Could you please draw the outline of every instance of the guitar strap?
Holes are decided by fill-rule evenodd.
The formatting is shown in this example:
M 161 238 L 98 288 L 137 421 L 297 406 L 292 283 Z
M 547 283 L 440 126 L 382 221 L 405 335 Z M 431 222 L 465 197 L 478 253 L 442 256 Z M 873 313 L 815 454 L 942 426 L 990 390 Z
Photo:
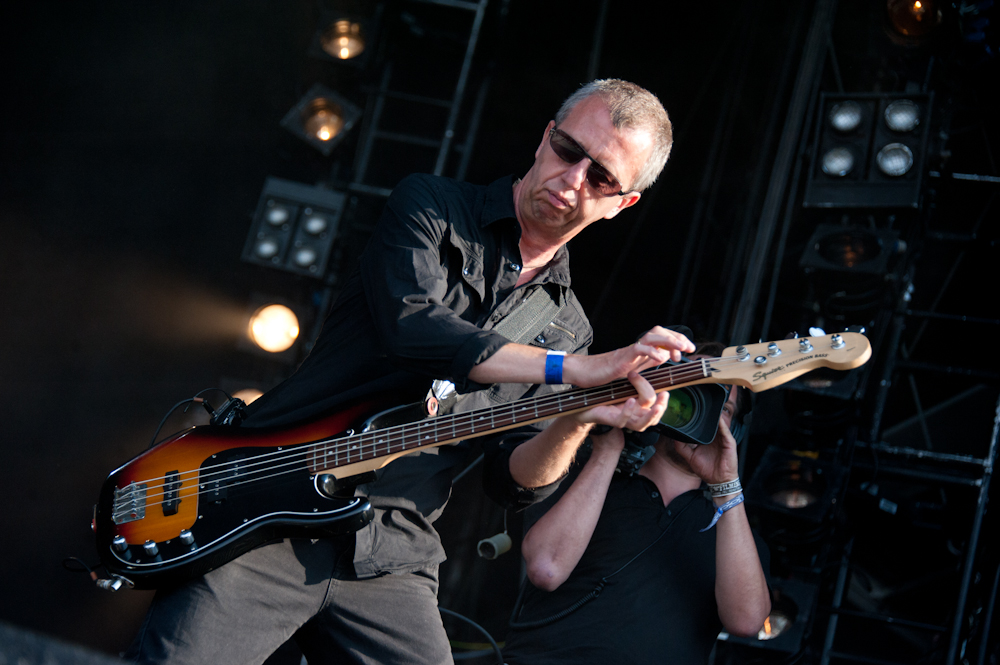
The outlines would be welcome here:
M 554 320 L 565 303 L 565 298 L 560 288 L 554 287 L 558 292 L 557 298 L 543 285 L 538 285 L 519 303 L 509 312 L 492 326 L 488 323 L 483 329 L 496 331 L 514 343 L 525 344 L 539 336 L 550 323 Z M 454 384 L 450 381 L 438 379 L 433 382 L 425 402 L 428 406 L 429 415 L 437 415 L 429 412 L 433 407 L 437 413 L 450 411 L 460 397 L 455 390 Z
M 564 297 L 560 289 L 558 302 L 544 286 L 539 285 L 504 317 L 491 328 L 516 344 L 524 344 L 538 336 L 554 319 L 563 306 Z

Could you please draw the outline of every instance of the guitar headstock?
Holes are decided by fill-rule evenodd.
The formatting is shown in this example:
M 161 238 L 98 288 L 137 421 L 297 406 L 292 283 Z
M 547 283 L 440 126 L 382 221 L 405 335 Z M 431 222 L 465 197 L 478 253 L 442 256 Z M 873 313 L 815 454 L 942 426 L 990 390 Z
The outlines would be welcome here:
M 815 369 L 828 368 L 839 370 L 849 370 L 863 365 L 871 357 L 871 346 L 869 341 L 862 333 L 845 332 L 732 347 L 725 349 L 720 359 L 712 363 L 712 380 L 743 386 L 757 392 L 778 386 Z

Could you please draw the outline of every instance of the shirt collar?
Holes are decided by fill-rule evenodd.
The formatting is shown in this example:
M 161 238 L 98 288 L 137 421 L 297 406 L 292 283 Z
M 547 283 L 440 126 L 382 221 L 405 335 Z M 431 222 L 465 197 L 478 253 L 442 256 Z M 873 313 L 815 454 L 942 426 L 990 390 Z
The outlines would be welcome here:
M 512 219 L 519 236 L 520 229 L 517 221 L 513 195 L 513 188 L 515 180 L 511 174 L 497 180 L 487 186 L 484 208 L 480 220 L 481 226 L 486 227 L 502 219 Z M 533 281 L 549 281 L 567 287 L 571 284 L 569 265 L 569 254 L 567 246 L 563 245 L 557 251 L 552 261 Z
M 516 220 L 516 213 L 513 196 L 513 185 L 514 179 L 512 175 L 508 175 L 497 180 L 487 186 L 483 211 L 480 220 L 481 226 L 485 227 L 499 220 L 512 218 Z

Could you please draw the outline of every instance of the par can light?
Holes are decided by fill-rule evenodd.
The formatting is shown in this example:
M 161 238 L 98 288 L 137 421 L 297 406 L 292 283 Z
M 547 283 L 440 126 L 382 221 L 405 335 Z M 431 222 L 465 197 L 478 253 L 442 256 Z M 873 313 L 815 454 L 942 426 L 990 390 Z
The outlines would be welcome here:
M 324 142 L 329 141 L 338 135 L 343 128 L 345 123 L 342 110 L 340 106 L 328 99 L 321 97 L 313 100 L 307 104 L 303 112 L 303 128 L 306 134 Z
M 843 177 L 847 175 L 854 169 L 855 161 L 853 153 L 847 147 L 835 147 L 825 153 L 822 159 L 822 169 L 825 174 L 832 177 Z
M 854 131 L 858 128 L 862 121 L 862 108 L 856 101 L 848 100 L 833 105 L 830 110 L 828 116 L 830 125 L 839 132 L 844 133 L 849 133 Z
M 920 120 L 919 115 L 919 107 L 913 101 L 906 99 L 901 99 L 893 102 L 887 105 L 883 113 L 886 124 L 889 129 L 893 131 L 902 133 L 911 132 L 918 126 Z
M 254 254 L 258 257 L 265 260 L 274 259 L 280 250 L 280 243 L 274 238 L 261 233 L 254 248 Z
M 912 167 L 914 163 L 914 155 L 910 148 L 904 144 L 900 143 L 891 143 L 884 146 L 878 153 L 876 157 L 876 163 L 880 171 L 884 174 L 891 177 L 898 177 L 906 174 Z
M 320 39 L 320 45 L 324 52 L 337 59 L 346 60 L 359 56 L 365 50 L 365 41 L 361 25 L 346 19 L 341 19 L 330 24 L 323 32 Z

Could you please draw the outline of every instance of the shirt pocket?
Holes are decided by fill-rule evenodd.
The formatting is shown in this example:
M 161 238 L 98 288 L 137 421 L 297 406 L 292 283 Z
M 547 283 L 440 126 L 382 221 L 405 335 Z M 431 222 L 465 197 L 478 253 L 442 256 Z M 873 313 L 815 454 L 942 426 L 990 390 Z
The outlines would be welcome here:
M 480 303 L 486 301 L 486 287 L 484 273 L 483 257 L 484 251 L 482 245 L 467 240 L 452 232 L 448 234 L 447 242 L 450 248 L 448 253 L 449 267 L 449 282 L 456 277 L 467 290 L 476 294 Z
M 553 350 L 572 352 L 579 347 L 579 335 L 570 324 L 557 317 L 529 342 L 531 345 Z

